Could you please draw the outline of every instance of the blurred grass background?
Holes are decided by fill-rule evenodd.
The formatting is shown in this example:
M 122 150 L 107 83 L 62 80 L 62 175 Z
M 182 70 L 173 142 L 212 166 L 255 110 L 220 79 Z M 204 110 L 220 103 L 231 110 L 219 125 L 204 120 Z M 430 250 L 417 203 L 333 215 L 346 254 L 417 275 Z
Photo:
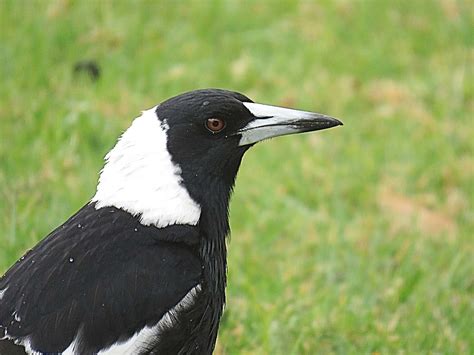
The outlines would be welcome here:
M 173 95 L 196 88 L 219 87 L 241 91 L 256 101 L 327 113 L 344 120 L 345 127 L 303 136 L 278 138 L 255 147 L 246 155 L 239 175 L 231 210 L 232 238 L 229 249 L 228 303 L 219 338 L 216 354 L 395 354 L 474 354 L 474 217 L 473 204 L 474 166 L 473 1 L 437 0 L 239 1 L 26 1 L 0 0 L 0 273 L 45 235 L 83 205 L 93 195 L 103 156 L 139 111 Z M 75 62 L 86 59 L 95 59 L 102 69 L 99 81 L 72 75 Z

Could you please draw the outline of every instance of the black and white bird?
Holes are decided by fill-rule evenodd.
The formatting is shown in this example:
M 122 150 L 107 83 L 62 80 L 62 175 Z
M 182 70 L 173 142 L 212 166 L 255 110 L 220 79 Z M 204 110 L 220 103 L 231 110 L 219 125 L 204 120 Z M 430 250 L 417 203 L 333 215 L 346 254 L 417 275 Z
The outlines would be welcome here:
M 229 233 L 228 206 L 235 179 L 244 153 L 255 143 L 272 137 L 324 129 L 343 124 L 339 120 L 325 115 L 254 103 L 248 97 L 235 92 L 216 89 L 204 89 L 181 94 L 143 112 L 124 133 L 106 157 L 95 194 L 91 201 L 18 260 L 0 280 L 0 354 L 212 354 L 225 301 L 226 273 L 226 237 Z

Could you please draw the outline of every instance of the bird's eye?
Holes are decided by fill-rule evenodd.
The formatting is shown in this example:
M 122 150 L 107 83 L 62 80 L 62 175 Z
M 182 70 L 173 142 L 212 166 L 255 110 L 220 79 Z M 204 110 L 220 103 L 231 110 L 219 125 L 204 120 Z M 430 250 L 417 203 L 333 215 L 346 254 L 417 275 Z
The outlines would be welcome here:
M 211 119 L 207 119 L 206 124 L 205 123 L 207 129 L 213 133 L 218 133 L 224 129 L 226 125 L 225 121 L 221 119 L 215 118 L 209 118 Z

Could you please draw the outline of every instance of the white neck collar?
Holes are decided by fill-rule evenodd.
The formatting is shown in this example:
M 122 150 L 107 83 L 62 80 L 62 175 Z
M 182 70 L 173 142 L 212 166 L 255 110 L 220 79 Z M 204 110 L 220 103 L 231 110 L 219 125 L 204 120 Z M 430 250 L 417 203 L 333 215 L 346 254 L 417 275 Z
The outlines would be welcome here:
M 101 172 L 96 194 L 92 199 L 97 209 L 108 206 L 113 206 L 124 210 L 134 215 L 140 215 L 141 224 L 162 227 L 174 224 L 185 224 L 196 225 L 200 219 L 201 208 L 190 196 L 182 181 L 181 168 L 171 160 L 171 156 L 167 148 L 167 133 L 169 126 L 159 120 L 156 114 L 156 107 L 142 112 L 142 115 L 135 119 L 131 126 L 121 137 L 115 146 L 105 157 L 105 165 Z

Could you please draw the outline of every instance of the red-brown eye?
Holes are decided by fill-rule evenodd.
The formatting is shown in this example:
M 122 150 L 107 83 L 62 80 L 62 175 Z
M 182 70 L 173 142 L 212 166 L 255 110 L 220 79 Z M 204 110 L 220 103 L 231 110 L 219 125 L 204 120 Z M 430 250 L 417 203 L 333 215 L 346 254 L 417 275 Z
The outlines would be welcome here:
M 226 124 L 224 123 L 226 122 L 221 119 L 215 118 L 211 118 L 206 121 L 206 128 L 213 133 L 217 133 L 221 131 L 225 128 Z

